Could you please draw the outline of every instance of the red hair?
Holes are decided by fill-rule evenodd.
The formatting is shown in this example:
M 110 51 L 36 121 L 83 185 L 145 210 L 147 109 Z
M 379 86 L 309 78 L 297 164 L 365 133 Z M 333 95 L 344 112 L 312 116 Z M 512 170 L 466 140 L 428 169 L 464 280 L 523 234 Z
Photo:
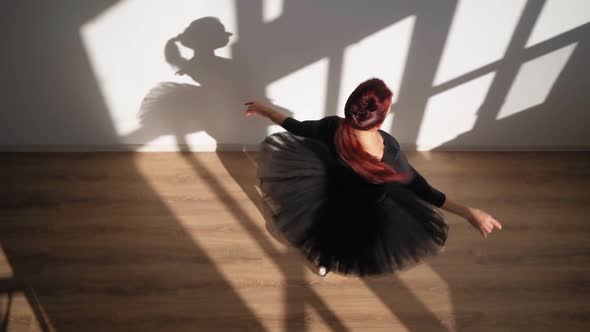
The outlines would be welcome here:
M 383 81 L 377 78 L 372 78 L 360 84 L 350 95 L 345 105 L 345 119 L 339 127 L 336 133 L 336 147 L 341 158 L 345 161 L 360 175 L 370 182 L 379 184 L 380 183 L 402 181 L 409 178 L 410 174 L 402 172 L 398 172 L 389 165 L 379 160 L 364 150 L 357 137 L 354 129 L 361 130 L 366 130 L 380 126 L 383 122 L 391 105 L 393 94 Z

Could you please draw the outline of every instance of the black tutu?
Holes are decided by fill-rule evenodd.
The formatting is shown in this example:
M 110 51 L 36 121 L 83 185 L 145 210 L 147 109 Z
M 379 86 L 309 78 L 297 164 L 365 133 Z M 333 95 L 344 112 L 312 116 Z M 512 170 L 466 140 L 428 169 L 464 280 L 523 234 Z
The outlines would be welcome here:
M 288 132 L 279 132 L 269 136 L 262 142 L 258 158 L 258 176 L 263 197 L 271 212 L 273 225 L 292 246 L 299 248 L 305 257 L 315 266 L 325 266 L 328 270 L 346 275 L 363 276 L 377 275 L 407 269 L 419 263 L 422 258 L 437 254 L 446 241 L 449 227 L 434 206 L 422 200 L 403 184 L 393 183 L 378 185 L 366 182 L 347 165 L 322 141 L 294 135 Z

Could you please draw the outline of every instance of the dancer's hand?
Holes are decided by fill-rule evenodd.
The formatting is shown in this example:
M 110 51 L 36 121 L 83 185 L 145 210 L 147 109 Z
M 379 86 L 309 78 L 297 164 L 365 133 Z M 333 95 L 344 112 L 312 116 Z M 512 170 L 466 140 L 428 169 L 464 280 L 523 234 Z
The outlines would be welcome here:
M 245 103 L 245 104 L 248 108 L 245 113 L 245 116 L 256 115 L 264 117 L 268 117 L 271 112 L 273 111 L 271 110 L 273 109 L 259 101 L 250 101 Z
M 487 238 L 487 235 L 492 232 L 493 228 L 496 227 L 499 229 L 502 229 L 502 225 L 494 218 L 486 212 L 476 208 L 470 208 L 470 216 L 466 218 L 475 228 L 479 230 L 484 238 Z

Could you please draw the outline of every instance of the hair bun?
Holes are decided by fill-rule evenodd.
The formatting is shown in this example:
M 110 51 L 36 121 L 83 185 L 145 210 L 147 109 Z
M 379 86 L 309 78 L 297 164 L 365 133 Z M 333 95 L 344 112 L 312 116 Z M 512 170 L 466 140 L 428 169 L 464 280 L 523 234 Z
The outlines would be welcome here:
M 355 129 L 366 130 L 372 128 L 381 123 L 385 118 L 387 114 L 387 109 L 391 101 L 392 93 L 382 80 L 377 78 L 373 78 L 362 83 L 351 93 L 346 102 L 344 111 L 346 119 L 352 124 Z
M 373 112 L 377 110 L 378 108 L 378 103 L 375 97 L 374 96 L 370 96 L 367 101 L 366 104 L 365 109 L 369 112 Z
M 374 112 L 379 108 L 378 102 L 375 96 L 371 95 L 367 96 L 363 96 L 358 107 L 358 111 L 365 113 Z

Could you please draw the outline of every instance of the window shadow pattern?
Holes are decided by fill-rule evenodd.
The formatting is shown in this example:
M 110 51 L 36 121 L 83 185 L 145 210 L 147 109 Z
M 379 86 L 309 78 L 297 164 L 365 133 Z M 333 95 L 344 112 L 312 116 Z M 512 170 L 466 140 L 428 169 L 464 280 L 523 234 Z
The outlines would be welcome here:
M 503 128 L 516 132 L 541 112 L 549 125 L 555 118 L 554 109 L 563 107 L 564 98 L 573 98 L 572 105 L 585 105 L 579 87 L 588 80 L 575 72 L 588 58 L 589 24 L 584 25 L 527 49 L 523 47 L 545 1 L 528 1 L 505 55 L 502 59 L 437 86 L 432 85 L 457 5 L 456 1 L 402 1 L 382 2 L 372 7 L 352 0 L 320 5 L 309 1 L 285 1 L 283 15 L 269 24 L 261 21 L 262 1 L 236 1 L 240 41 L 234 47 L 234 57 L 231 61 L 213 56 L 203 62 L 184 64 L 201 86 L 162 83 L 147 95 L 142 108 L 142 127 L 126 138 L 118 137 L 77 31 L 81 25 L 117 3 L 113 1 L 95 1 L 83 4 L 61 1 L 46 3 L 21 1 L 3 4 L 2 21 L 9 37 L 0 64 L 13 89 L 3 89 L 5 106 L 11 119 L 19 119 L 15 126 L 38 126 L 64 133 L 63 142 L 73 137 L 83 137 L 85 128 L 92 128 L 115 145 L 123 141 L 147 142 L 164 134 L 173 134 L 180 147 L 186 146 L 186 135 L 204 130 L 218 141 L 240 142 L 245 136 L 263 138 L 269 125 L 261 122 L 245 122 L 235 105 L 251 96 L 262 96 L 268 84 L 326 56 L 330 58 L 326 91 L 326 115 L 339 114 L 336 106 L 342 69 L 343 48 L 410 15 L 416 15 L 416 20 L 396 109 L 397 115 L 392 131 L 416 137 L 428 98 L 491 72 L 497 72 L 473 129 L 446 144 L 464 143 L 494 134 Z M 180 330 L 195 331 L 207 318 L 206 326 L 227 329 L 266 330 L 255 314 L 232 287 L 201 246 L 186 234 L 173 212 L 160 199 L 157 192 L 145 181 L 137 188 L 152 203 L 149 211 L 142 211 L 129 197 L 101 195 L 115 191 L 89 179 L 94 189 L 92 193 L 81 193 L 75 182 L 66 192 L 53 193 L 50 188 L 36 188 L 30 184 L 36 176 L 67 180 L 68 175 L 38 171 L 34 166 L 45 154 L 14 158 L 26 165 L 12 163 L 12 154 L 2 155 L 3 184 L 0 211 L 24 211 L 17 219 L 1 214 L 0 241 L 14 273 L 14 277 L 0 281 L 0 291 L 7 294 L 24 291 L 44 331 L 166 330 L 162 322 L 175 321 Z M 183 158 L 216 195 L 230 199 L 228 209 L 282 273 L 287 285 L 286 289 L 284 326 L 289 332 L 306 330 L 305 306 L 311 305 L 333 331 L 347 331 L 345 323 L 304 280 L 305 264 L 290 254 L 285 255 L 276 251 L 245 211 L 227 193 L 207 168 L 190 153 L 182 152 Z M 494 119 L 505 98 L 521 63 L 574 42 L 579 44 L 545 104 L 500 121 Z M 429 310 L 396 276 L 364 280 L 366 286 L 410 331 L 427 325 L 430 331 L 447 331 L 445 327 Z M 256 188 L 254 166 L 249 165 L 247 177 L 236 155 L 219 151 L 218 157 L 235 181 L 264 214 Z M 92 226 L 81 226 L 89 220 L 102 228 L 119 229 L 120 225 L 137 230 L 138 239 L 129 243 L 120 241 L 115 234 L 102 235 L 103 246 L 93 249 L 85 246 L 95 237 Z M 117 285 L 101 285 L 94 273 L 109 267 L 98 261 L 85 261 L 84 250 L 100 250 L 117 258 L 120 265 L 110 266 Z M 445 263 L 444 258 L 430 266 L 449 286 L 453 308 L 467 308 L 476 304 L 472 298 L 454 296 L 452 286 L 461 282 Z M 169 243 L 158 249 L 148 245 L 153 239 L 140 231 L 145 225 L 140 217 L 146 213 L 161 216 L 151 227 L 166 229 L 173 234 Z M 163 255 L 156 265 L 143 270 L 130 263 L 171 248 L 181 259 Z M 93 202 L 100 201 L 127 205 L 124 216 L 93 209 Z M 122 157 L 117 172 L 122 177 L 139 179 L 141 175 L 137 166 Z M 80 239 L 62 247 L 47 246 L 47 239 L 57 242 L 68 234 L 65 230 L 75 230 Z M 147 305 L 150 309 L 140 322 L 124 320 L 120 312 L 145 310 Z M 167 301 L 185 301 L 190 310 L 176 314 Z M 153 303 L 138 302 L 134 296 L 152 292 Z M 467 331 L 470 327 L 457 320 L 456 331 Z M 587 116 L 574 109 L 573 118 Z M 177 296 L 177 289 L 187 289 L 186 295 Z M 251 80 L 248 72 L 260 73 Z M 96 161 L 88 156 L 88 167 Z M 46 209 L 40 214 L 34 214 L 37 208 Z M 218 280 L 213 285 L 201 280 Z

